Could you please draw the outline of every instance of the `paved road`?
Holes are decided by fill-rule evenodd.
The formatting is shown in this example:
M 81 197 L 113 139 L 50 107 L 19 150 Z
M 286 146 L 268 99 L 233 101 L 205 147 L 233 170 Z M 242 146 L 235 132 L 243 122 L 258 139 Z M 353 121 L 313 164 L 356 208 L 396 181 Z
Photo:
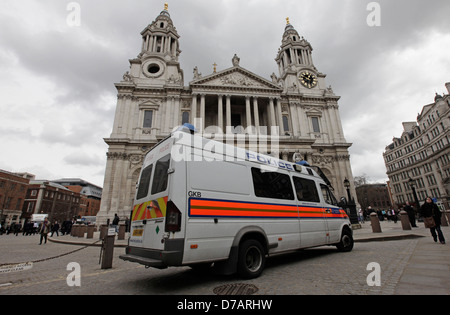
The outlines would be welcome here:
M 235 276 L 220 276 L 211 271 L 201 272 L 192 270 L 188 267 L 170 268 L 163 270 L 147 269 L 143 266 L 120 260 L 118 256 L 124 252 L 124 248 L 115 248 L 113 264 L 113 268 L 101 270 L 99 263 L 100 248 L 52 242 L 38 246 L 38 236 L 28 236 L 0 235 L 0 264 L 35 261 L 30 269 L 21 271 L 0 273 L 0 295 L 31 294 L 141 294 L 214 295 L 213 289 L 221 285 L 241 283 L 252 284 L 258 288 L 257 295 L 328 294 L 352 294 L 359 295 L 382 294 L 432 294 L 436 292 L 443 294 L 450 294 L 449 276 L 450 258 L 450 245 L 435 244 L 430 237 L 413 238 L 385 241 L 357 242 L 352 252 L 340 253 L 333 247 L 320 247 L 269 259 L 263 275 L 256 279 L 245 281 Z M 374 269 L 367 270 L 367 265 L 372 262 L 378 263 L 381 268 L 380 276 L 381 286 L 368 286 L 367 277 Z M 67 278 L 77 269 L 66 268 L 71 261 L 80 265 L 80 286 L 69 286 Z M 450 227 L 443 227 L 444 233 L 450 242 Z M 361 230 L 358 235 L 369 235 L 369 232 Z M 385 228 L 385 235 L 389 235 L 390 230 Z M 427 231 L 421 231 L 425 236 Z

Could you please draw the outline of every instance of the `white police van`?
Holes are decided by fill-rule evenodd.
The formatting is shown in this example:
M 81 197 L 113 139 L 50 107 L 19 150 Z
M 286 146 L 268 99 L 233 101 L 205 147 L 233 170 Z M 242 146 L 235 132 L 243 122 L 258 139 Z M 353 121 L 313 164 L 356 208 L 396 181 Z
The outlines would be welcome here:
M 236 272 L 244 278 L 258 277 L 263 271 L 267 256 L 283 253 L 305 248 L 324 245 L 335 245 L 341 251 L 351 251 L 353 247 L 352 229 L 348 216 L 339 206 L 329 187 L 313 168 L 292 163 L 201 137 L 190 132 L 176 131 L 149 151 L 144 160 L 138 184 L 132 213 L 130 235 L 125 253 L 121 259 L 142 264 L 148 267 L 163 268 L 170 266 L 185 266 L 200 267 L 213 265 L 220 273 L 231 274 Z

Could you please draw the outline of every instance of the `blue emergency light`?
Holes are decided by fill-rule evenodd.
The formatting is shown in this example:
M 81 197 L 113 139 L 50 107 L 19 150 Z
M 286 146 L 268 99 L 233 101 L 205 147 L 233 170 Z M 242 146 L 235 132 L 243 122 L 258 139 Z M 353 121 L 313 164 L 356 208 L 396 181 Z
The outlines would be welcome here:
M 304 160 L 301 161 L 297 162 L 296 163 L 296 164 L 304 166 L 310 166 L 308 162 Z
M 191 133 L 189 134 L 193 134 L 198 131 L 196 129 L 192 124 L 186 123 L 185 123 L 177 129 L 177 131 L 181 131 Z

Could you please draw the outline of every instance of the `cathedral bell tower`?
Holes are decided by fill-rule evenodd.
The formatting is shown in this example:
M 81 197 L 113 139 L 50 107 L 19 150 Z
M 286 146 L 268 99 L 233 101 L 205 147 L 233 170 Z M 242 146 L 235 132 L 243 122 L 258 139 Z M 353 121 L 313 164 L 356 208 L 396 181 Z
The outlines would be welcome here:
M 142 45 L 141 52 L 136 59 L 130 60 L 131 66 L 131 76 L 136 78 L 135 83 L 144 82 L 146 84 L 151 83 L 152 86 L 174 85 L 183 86 L 183 72 L 180 68 L 178 58 L 181 51 L 179 48 L 179 36 L 168 11 L 168 6 L 166 2 L 164 8 L 153 22 L 146 27 L 141 33 L 142 39 Z
M 319 81 L 324 75 L 318 72 L 314 65 L 312 57 L 312 47 L 308 41 L 298 34 L 298 33 L 290 23 L 289 18 L 285 18 L 287 23 L 285 29 L 282 39 L 282 43 L 275 59 L 278 65 L 280 77 L 285 92 L 289 91 L 292 92 L 310 93 L 319 87 Z

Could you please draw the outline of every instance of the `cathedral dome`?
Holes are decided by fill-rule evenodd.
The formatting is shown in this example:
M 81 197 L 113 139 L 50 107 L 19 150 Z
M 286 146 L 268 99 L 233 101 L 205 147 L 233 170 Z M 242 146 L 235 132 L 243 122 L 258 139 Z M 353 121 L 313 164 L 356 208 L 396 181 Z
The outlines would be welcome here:
M 285 31 L 291 30 L 295 30 L 293 26 L 291 24 L 287 24 L 285 28 Z

